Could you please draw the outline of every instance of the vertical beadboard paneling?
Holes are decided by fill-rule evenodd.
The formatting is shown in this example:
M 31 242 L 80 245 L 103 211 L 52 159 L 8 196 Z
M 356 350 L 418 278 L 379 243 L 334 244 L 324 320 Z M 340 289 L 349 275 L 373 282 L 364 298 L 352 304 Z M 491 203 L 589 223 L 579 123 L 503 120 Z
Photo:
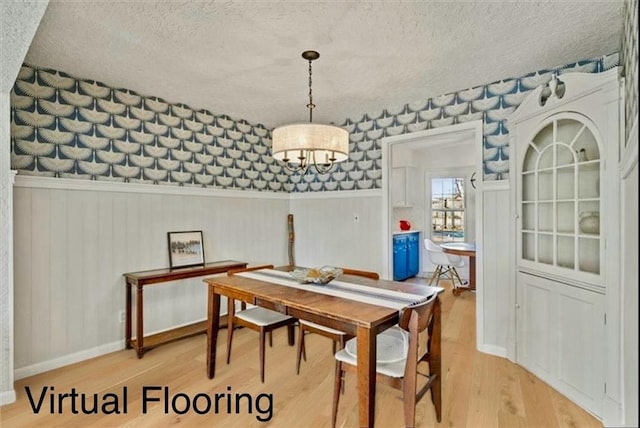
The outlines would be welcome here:
M 104 251 L 110 251 L 110 257 L 112 258 L 111 275 L 112 279 L 110 300 L 111 304 L 110 309 L 116 313 L 125 308 L 125 286 L 122 274 L 128 272 L 126 269 L 120 270 L 128 264 L 128 258 L 127 251 L 128 237 L 125 225 L 126 223 L 126 203 L 127 199 L 130 195 L 115 192 L 111 194 L 112 211 L 111 226 L 112 234 L 111 247 Z M 104 328 L 109 333 L 108 338 L 124 337 L 123 333 L 124 325 L 112 319 L 107 319 Z M 102 339 L 107 344 L 109 339 Z
M 109 349 L 124 339 L 124 324 L 119 322 L 119 313 L 125 309 L 125 287 L 122 273 L 168 266 L 167 232 L 178 230 L 203 230 L 205 242 L 205 257 L 207 261 L 230 259 L 264 263 L 285 264 L 287 247 L 286 218 L 289 211 L 289 197 L 274 194 L 263 197 L 204 195 L 181 195 L 174 191 L 128 192 L 115 185 L 113 190 L 70 189 L 42 186 L 27 187 L 18 185 L 15 189 L 15 307 L 16 329 L 15 352 L 17 373 L 32 373 L 51 368 L 67 360 Z M 206 315 L 206 288 L 200 277 L 188 280 L 145 287 L 145 332 L 150 333 L 204 319 Z
M 504 327 L 513 323 L 510 304 L 505 304 L 513 293 L 511 289 L 516 286 L 510 278 L 509 261 L 510 243 L 513 238 L 509 226 L 509 213 L 510 197 L 509 190 L 507 186 L 499 189 L 484 189 L 483 194 L 483 241 L 482 245 L 483 269 L 481 306 L 478 310 L 482 315 L 482 332 L 478 346 L 481 351 L 503 356 L 507 356 L 507 336 L 508 330 Z
M 98 246 L 98 265 L 96 271 L 97 277 L 95 283 L 95 292 L 96 300 L 99 304 L 98 309 L 98 318 L 104 323 L 105 320 L 111 321 L 107 324 L 101 326 L 97 335 L 98 344 L 111 334 L 116 331 L 111 331 L 113 325 L 119 323 L 119 318 L 117 312 L 113 314 L 114 303 L 112 299 L 113 291 L 112 289 L 116 287 L 122 287 L 122 279 L 114 270 L 114 260 L 113 243 L 114 233 L 112 220 L 114 216 L 113 207 L 113 194 L 108 193 L 99 198 L 97 202 L 98 218 L 97 229 L 96 234 Z
M 82 270 L 83 282 L 83 300 L 82 302 L 84 310 L 83 323 L 83 336 L 82 343 L 94 347 L 99 344 L 100 329 L 101 325 L 99 318 L 99 308 L 103 304 L 100 300 L 98 273 L 98 266 L 100 262 L 98 248 L 101 244 L 98 238 L 98 195 L 94 192 L 84 192 L 81 196 L 83 201 L 84 215 L 82 219 L 83 236 L 84 240 L 81 244 L 83 251 L 83 265 L 77 267 Z
M 40 360 L 48 354 L 50 345 L 50 285 L 50 231 L 51 225 L 49 192 L 42 189 L 34 189 L 31 194 L 32 219 L 31 226 L 31 239 L 32 243 L 31 254 L 32 265 L 31 280 L 31 314 L 33 327 L 31 331 L 32 349 L 31 357 L 36 361 Z
M 32 363 L 31 353 L 32 347 L 31 335 L 32 327 L 31 311 L 32 301 L 32 282 L 31 278 L 32 266 L 31 251 L 32 247 L 31 234 L 32 215 L 31 204 L 31 189 L 15 189 L 14 194 L 14 305 L 15 310 L 14 315 L 15 326 L 14 340 L 15 344 L 14 367 L 24 366 Z
M 381 223 L 381 197 L 376 196 L 360 197 L 325 197 L 317 199 L 295 198 L 291 200 L 291 212 L 294 216 L 296 263 L 300 265 L 320 266 L 325 265 L 345 266 L 382 272 Z M 360 221 L 354 222 L 354 214 L 358 215 Z
M 68 212 L 68 192 L 50 192 L 50 210 L 48 214 L 51 220 L 50 239 L 50 306 L 50 339 L 51 353 L 56 356 L 64 353 L 68 346 L 67 329 L 68 281 L 67 258 L 66 250 L 68 239 L 68 226 L 67 222 Z
M 68 202 L 67 221 L 67 247 L 54 247 L 51 251 L 66 251 L 67 287 L 67 320 L 66 324 L 68 344 L 68 351 L 75 352 L 89 347 L 84 341 L 84 312 L 88 308 L 84 308 L 85 296 L 88 292 L 87 287 L 91 287 L 91 283 L 84 276 L 83 268 L 85 261 L 84 245 L 86 241 L 84 223 L 85 209 L 84 192 L 76 191 L 69 191 L 67 197 Z

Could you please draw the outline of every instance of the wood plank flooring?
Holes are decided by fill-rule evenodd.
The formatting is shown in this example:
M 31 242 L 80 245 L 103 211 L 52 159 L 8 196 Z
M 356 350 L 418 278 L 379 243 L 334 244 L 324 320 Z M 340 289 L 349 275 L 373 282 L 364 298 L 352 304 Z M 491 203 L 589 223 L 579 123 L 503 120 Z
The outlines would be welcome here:
M 179 424 L 183 426 L 248 427 L 266 426 L 279 427 L 330 427 L 334 366 L 329 339 L 310 334 L 307 339 L 307 361 L 302 363 L 300 375 L 295 374 L 295 347 L 287 347 L 286 328 L 274 333 L 274 346 L 267 349 L 265 384 L 259 381 L 258 337 L 254 331 L 243 329 L 235 331 L 231 363 L 225 364 L 226 331 L 220 332 L 216 377 L 210 380 L 205 375 L 206 334 L 178 341 L 150 350 L 139 360 L 133 350 L 123 350 L 21 380 L 16 383 L 17 402 L 0 407 L 0 427 L 161 427 Z M 480 353 L 475 348 L 475 294 L 466 292 L 455 298 L 448 287 L 442 296 L 443 322 L 442 348 L 443 352 L 443 415 L 441 424 L 436 423 L 433 407 L 427 395 L 418 405 L 416 423 L 417 427 L 578 427 L 602 427 L 599 421 L 528 372 L 504 359 Z M 377 387 L 376 408 L 376 427 L 403 427 L 402 404 L 398 391 L 381 385 Z M 354 427 L 358 426 L 356 379 L 352 374 L 347 377 L 345 393 L 341 398 L 338 419 L 338 427 Z M 58 408 L 59 394 L 71 394 L 73 390 L 86 395 L 85 406 L 90 411 L 98 394 L 98 414 L 82 414 L 80 396 L 76 400 L 76 414 L 72 413 L 71 398 L 62 398 L 62 409 Z M 38 404 L 43 388 L 48 386 L 39 413 L 35 413 L 26 392 L 28 386 L 33 397 L 34 405 Z M 187 397 L 197 407 L 184 412 Z M 164 400 L 164 388 L 168 388 L 169 401 Z M 114 414 L 117 399 L 119 414 Z M 145 410 L 143 389 L 147 395 Z M 210 399 L 211 409 L 205 408 Z

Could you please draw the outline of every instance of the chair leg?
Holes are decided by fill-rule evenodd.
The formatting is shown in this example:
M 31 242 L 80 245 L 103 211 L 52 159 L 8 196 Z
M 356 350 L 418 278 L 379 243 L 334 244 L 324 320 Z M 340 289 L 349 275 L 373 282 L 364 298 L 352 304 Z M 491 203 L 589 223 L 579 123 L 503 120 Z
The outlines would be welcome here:
M 450 266 L 447 272 L 452 284 L 452 290 L 455 292 L 457 290 L 458 286 L 456 286 L 456 284 L 453 272 L 451 267 Z
M 334 390 L 332 412 L 332 428 L 335 428 L 337 419 L 337 414 L 339 402 L 340 392 L 343 388 L 344 379 L 343 378 L 342 362 L 336 361 L 335 371 Z
M 461 286 L 465 285 L 458 273 L 456 268 L 452 266 L 451 268 L 454 274 Z
M 338 342 L 339 344 L 339 348 L 340 350 L 344 349 L 345 345 L 345 336 L 343 335 L 341 335 Z M 344 386 L 344 382 L 341 382 L 341 393 L 344 394 L 345 387 Z M 335 351 L 334 354 L 335 356 Z M 335 342 L 334 343 L 335 345 Z
M 235 304 L 234 299 L 228 299 L 228 313 L 227 318 L 228 316 L 227 327 L 227 355 L 226 361 L 228 365 L 230 362 L 231 349 L 234 330 L 234 324 L 233 324 L 235 309 Z
M 431 285 L 438 274 L 438 273 L 440 269 L 440 265 L 439 264 L 436 268 L 436 269 L 432 275 L 429 280 L 428 285 Z
M 288 338 L 288 342 L 289 346 L 293 346 L 295 343 L 295 326 L 291 324 L 287 326 Z
M 441 422 L 441 377 L 437 375 L 436 376 L 432 384 L 430 389 L 431 393 L 432 401 L 434 405 L 436 413 L 436 418 L 438 422 Z
M 261 327 L 260 334 L 260 370 L 261 382 L 264 383 L 265 358 L 265 347 L 266 343 L 265 337 L 267 333 L 266 332 L 263 327 Z
M 439 282 L 444 272 L 443 271 L 443 267 L 442 265 L 438 265 L 437 273 L 438 271 L 438 273 L 436 281 L 436 286 L 439 286 Z
M 297 351 L 296 373 L 299 374 L 301 359 L 303 356 L 306 362 L 306 354 L 304 338 L 305 334 L 305 330 L 303 324 L 299 324 L 299 335 Z

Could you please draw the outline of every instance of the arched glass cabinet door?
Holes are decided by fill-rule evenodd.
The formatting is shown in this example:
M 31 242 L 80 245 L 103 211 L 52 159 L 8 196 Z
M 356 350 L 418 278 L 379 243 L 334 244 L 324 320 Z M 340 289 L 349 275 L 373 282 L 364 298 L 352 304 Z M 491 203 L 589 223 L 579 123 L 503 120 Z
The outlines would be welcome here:
M 602 255 L 600 232 L 600 179 L 602 167 L 598 140 L 589 121 L 577 114 L 564 113 L 550 118 L 527 144 L 522 160 L 521 169 L 520 210 L 522 216 L 521 225 L 521 256 L 523 261 L 550 266 L 561 269 L 600 275 Z

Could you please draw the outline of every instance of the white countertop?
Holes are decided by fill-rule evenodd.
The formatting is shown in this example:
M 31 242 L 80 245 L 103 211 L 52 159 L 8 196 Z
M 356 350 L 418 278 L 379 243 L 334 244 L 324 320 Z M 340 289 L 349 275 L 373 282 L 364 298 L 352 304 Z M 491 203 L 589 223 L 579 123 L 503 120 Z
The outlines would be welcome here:
M 403 231 L 402 230 L 394 231 L 393 230 L 392 235 L 409 234 L 418 232 L 422 232 L 420 230 L 416 230 L 412 229 L 411 230 Z

